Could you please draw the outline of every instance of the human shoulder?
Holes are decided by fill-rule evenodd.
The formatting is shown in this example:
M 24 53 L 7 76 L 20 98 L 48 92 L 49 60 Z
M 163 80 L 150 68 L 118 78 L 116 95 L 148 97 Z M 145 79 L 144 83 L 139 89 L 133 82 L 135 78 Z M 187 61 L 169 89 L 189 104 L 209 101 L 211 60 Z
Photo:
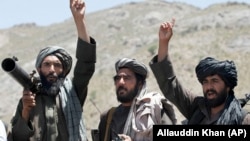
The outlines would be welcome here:
M 144 98 L 156 99 L 160 100 L 165 99 L 164 95 L 161 94 L 161 93 L 153 91 L 149 92 L 146 93 L 146 94 L 142 96 L 142 100 Z
M 115 111 L 116 107 L 110 107 L 112 108 L 108 109 L 101 113 L 100 117 L 101 119 L 106 118 L 108 114 L 112 112 L 113 113 Z
M 0 121 L 0 125 L 1 129 L 4 129 L 5 128 L 5 124 L 1 119 Z

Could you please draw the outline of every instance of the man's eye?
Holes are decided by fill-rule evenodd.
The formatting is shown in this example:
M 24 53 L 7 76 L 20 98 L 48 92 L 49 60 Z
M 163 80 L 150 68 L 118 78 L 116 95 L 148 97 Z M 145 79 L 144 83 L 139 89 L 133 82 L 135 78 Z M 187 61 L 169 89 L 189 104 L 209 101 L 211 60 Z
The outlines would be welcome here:
M 129 80 L 131 78 L 128 76 L 124 76 L 123 79 L 125 80 Z
M 58 67 L 62 67 L 62 64 L 56 63 L 55 62 L 54 66 L 60 68 Z
M 43 62 L 43 66 L 50 66 L 50 63 L 46 63 L 48 62 L 44 63 Z
M 117 81 L 121 79 L 121 76 L 114 76 L 114 80 Z

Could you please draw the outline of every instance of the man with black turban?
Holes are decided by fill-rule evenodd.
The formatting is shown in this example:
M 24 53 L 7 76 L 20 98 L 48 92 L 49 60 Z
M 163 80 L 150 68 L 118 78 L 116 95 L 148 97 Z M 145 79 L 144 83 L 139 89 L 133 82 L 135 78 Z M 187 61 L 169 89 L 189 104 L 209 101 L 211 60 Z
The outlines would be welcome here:
M 85 3 L 78 0 L 70 0 L 70 8 L 76 25 L 78 36 L 78 41 L 76 51 L 76 57 L 77 61 L 74 70 L 72 79 L 67 77 L 70 72 L 72 65 L 72 57 L 63 47 L 55 46 L 50 46 L 46 47 L 40 51 L 37 57 L 35 66 L 40 77 L 40 86 L 37 92 L 25 89 L 17 107 L 16 112 L 11 122 L 11 131 L 8 136 L 8 140 L 19 141 L 87 141 L 87 136 L 83 118 L 83 106 L 87 95 L 88 85 L 95 69 L 96 55 L 96 43 L 94 39 L 88 35 L 85 25 L 85 20 L 84 16 L 85 10 Z
M 234 62 L 226 60 L 222 61 L 217 60 L 211 57 L 208 57 L 200 61 L 195 70 L 197 75 L 197 77 L 202 86 L 204 96 L 199 96 L 195 95 L 183 87 L 176 76 L 173 69 L 173 65 L 170 59 L 169 52 L 168 53 L 169 48 L 168 45 L 173 33 L 172 34 L 172 29 L 174 25 L 174 20 L 171 22 L 166 22 L 161 24 L 159 31 L 159 46 L 158 55 L 153 58 L 150 63 L 150 66 L 156 78 L 158 84 L 165 97 L 169 99 L 179 110 L 187 119 L 187 124 L 196 124 L 219 125 L 233 125 L 250 124 L 250 115 L 243 108 L 242 110 L 241 104 L 238 99 L 235 98 L 234 91 L 234 87 L 237 86 L 237 71 Z
M 126 140 L 131 139 L 135 141 L 152 141 L 153 130 L 152 129 L 154 124 L 169 124 L 171 125 L 176 123 L 175 113 L 171 104 L 166 100 L 162 94 L 155 92 L 148 92 L 146 86 L 146 79 L 148 75 L 148 71 L 147 67 L 143 64 L 134 59 L 126 58 L 122 58 L 115 63 L 116 74 L 114 77 L 114 81 L 116 92 L 117 99 L 121 104 L 114 108 L 112 108 L 102 114 L 101 119 L 99 125 L 100 141 L 109 140 L 117 140 L 117 134 L 120 134 L 120 137 Z

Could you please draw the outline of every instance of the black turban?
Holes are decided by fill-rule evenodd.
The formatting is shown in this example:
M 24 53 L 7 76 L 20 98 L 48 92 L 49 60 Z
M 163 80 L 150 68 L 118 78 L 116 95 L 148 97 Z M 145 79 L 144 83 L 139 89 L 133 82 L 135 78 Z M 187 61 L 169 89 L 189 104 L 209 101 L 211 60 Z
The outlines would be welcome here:
M 130 69 L 137 74 L 141 75 L 142 77 L 143 75 L 144 80 L 147 76 L 148 70 L 146 66 L 142 63 L 141 63 L 134 59 L 124 58 L 123 58 L 119 60 L 115 63 L 115 68 L 117 73 L 118 72 L 120 68 L 128 68 Z
M 207 57 L 199 62 L 198 66 L 197 64 L 195 71 L 196 71 L 197 78 L 201 84 L 205 77 L 217 74 L 220 76 L 227 86 L 229 86 L 232 90 L 236 85 L 237 87 L 237 72 L 236 67 L 233 61 L 229 61 L 227 60 L 223 61 L 219 61 L 211 57 Z
M 72 59 L 70 55 L 71 54 L 68 54 L 64 48 L 57 46 L 50 46 L 48 47 L 47 47 L 41 50 L 38 55 L 36 61 L 36 68 L 42 67 L 41 66 L 41 64 L 45 57 L 49 55 L 55 55 L 61 62 L 63 66 L 64 72 L 64 76 L 65 76 L 70 72 L 72 65 Z

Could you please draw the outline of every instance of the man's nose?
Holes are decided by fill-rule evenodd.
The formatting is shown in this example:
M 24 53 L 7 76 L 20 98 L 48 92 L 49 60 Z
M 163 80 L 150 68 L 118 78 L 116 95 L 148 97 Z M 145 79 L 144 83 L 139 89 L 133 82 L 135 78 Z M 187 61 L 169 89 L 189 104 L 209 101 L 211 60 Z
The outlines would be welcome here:
M 125 81 L 123 77 L 121 77 L 118 82 L 120 84 L 125 84 Z
M 54 65 L 50 65 L 49 70 L 50 72 L 54 72 L 55 70 L 55 66 Z

